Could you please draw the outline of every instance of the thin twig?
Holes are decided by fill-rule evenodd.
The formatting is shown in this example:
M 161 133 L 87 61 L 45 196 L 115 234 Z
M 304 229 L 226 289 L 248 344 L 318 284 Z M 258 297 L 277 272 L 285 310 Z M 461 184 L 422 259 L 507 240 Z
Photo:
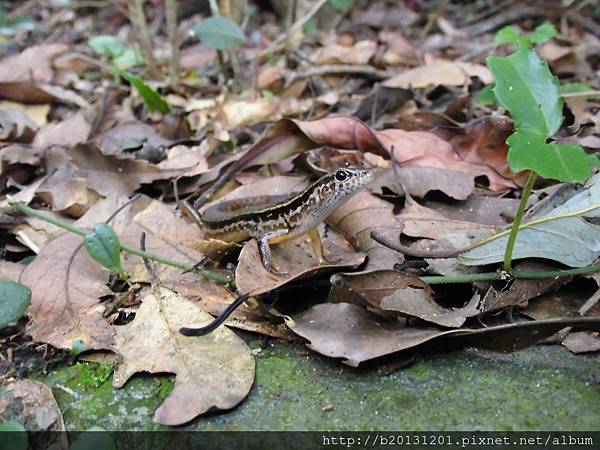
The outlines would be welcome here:
M 161 74 L 159 70 L 153 54 L 153 48 L 152 41 L 149 30 L 144 11 L 144 0 L 128 0 L 129 13 L 140 49 L 144 58 L 144 63 L 148 69 L 150 76 L 154 78 L 160 78 Z

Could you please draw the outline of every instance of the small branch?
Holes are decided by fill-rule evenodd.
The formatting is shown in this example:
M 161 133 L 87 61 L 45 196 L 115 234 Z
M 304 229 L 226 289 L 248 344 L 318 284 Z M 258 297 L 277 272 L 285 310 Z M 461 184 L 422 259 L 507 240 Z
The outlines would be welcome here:
M 505 251 L 503 269 L 506 272 L 511 272 L 512 268 L 512 256 L 516 239 L 518 233 L 528 200 L 532 191 L 537 175 L 535 172 L 531 172 L 524 188 L 520 203 L 512 226 Z
M 224 284 L 229 283 L 229 278 L 218 273 L 201 269 L 182 263 L 143 251 L 137 248 L 125 245 L 121 245 L 121 250 L 128 253 L 133 254 L 152 261 L 175 267 L 181 270 L 196 273 L 208 279 Z M 62 221 L 45 215 L 21 202 L 14 204 L 14 208 L 21 213 L 34 217 L 78 235 L 85 237 L 88 233 L 87 231 L 73 226 Z

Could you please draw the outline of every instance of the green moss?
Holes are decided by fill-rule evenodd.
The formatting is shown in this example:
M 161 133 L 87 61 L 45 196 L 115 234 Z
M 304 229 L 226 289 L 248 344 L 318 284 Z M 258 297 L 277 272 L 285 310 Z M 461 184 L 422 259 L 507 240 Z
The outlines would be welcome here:
M 328 429 L 351 430 L 482 430 L 595 429 L 600 421 L 600 355 L 573 355 L 561 347 L 539 347 L 512 354 L 502 355 L 470 349 L 449 353 L 421 356 L 412 366 L 382 376 L 376 367 L 352 368 L 312 353 L 306 354 L 304 347 L 277 341 L 263 348 L 259 340 L 250 346 L 258 350 L 256 380 L 248 398 L 233 410 L 205 415 L 186 425 L 183 429 L 202 430 L 319 430 Z M 152 422 L 153 412 L 173 389 L 173 376 L 136 375 L 120 390 L 111 386 L 110 365 L 81 363 L 52 373 L 45 380 L 53 389 L 65 418 L 68 429 L 85 429 L 96 424 L 108 429 L 167 429 Z

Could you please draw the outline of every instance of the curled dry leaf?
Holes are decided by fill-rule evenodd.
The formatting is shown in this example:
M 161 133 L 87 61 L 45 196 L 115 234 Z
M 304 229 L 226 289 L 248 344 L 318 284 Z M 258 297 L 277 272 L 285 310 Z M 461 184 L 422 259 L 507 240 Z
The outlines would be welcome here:
M 335 229 L 342 233 L 352 244 L 358 250 L 367 253 L 369 259 L 366 269 L 392 269 L 395 264 L 403 262 L 403 256 L 371 239 L 371 232 L 375 231 L 392 241 L 398 241 L 404 225 L 393 213 L 393 205 L 376 197 L 366 190 L 360 190 L 351 200 L 344 204 L 328 217 L 327 222 Z
M 471 77 L 479 77 L 484 84 L 490 84 L 494 82 L 493 76 L 490 70 L 485 66 L 479 64 L 456 61 L 452 61 L 440 59 L 437 59 L 424 66 L 411 69 L 402 72 L 385 81 L 383 85 L 389 87 L 394 87 L 407 89 L 412 88 L 416 89 L 425 88 L 431 85 L 462 86 L 471 84 Z
M 133 322 L 119 329 L 117 335 L 117 350 L 123 358 L 114 374 L 113 384 L 120 388 L 134 373 L 143 371 L 153 373 L 167 372 L 176 374 L 175 388 L 155 413 L 154 420 L 161 424 L 173 426 L 183 424 L 208 411 L 230 409 L 246 397 L 253 383 L 255 370 L 255 363 L 250 349 L 245 343 L 226 327 L 221 327 L 206 336 L 198 337 L 185 337 L 178 332 L 182 326 L 200 327 L 212 321 L 212 317 L 202 311 L 191 302 L 167 289 L 161 288 L 157 295 L 150 293 L 145 296 Z
M 270 291 L 294 280 L 302 279 L 320 272 L 329 271 L 341 268 L 357 267 L 364 262 L 364 254 L 354 252 L 346 240 L 337 233 L 329 231 L 322 241 L 324 256 L 329 262 L 321 266 L 313 254 L 308 237 L 304 236 L 271 246 L 272 256 L 272 263 L 277 270 L 289 274 L 285 276 L 275 275 L 267 271 L 262 264 L 256 240 L 247 241 L 239 257 L 239 261 L 236 271 L 236 284 L 241 294 L 259 295 Z
M 0 386 L 0 422 L 15 421 L 21 423 L 28 432 L 44 431 L 51 431 L 55 433 L 45 435 L 54 441 L 52 446 L 42 448 L 67 448 L 67 436 L 62 414 L 50 388 L 39 381 L 28 379 L 22 379 Z
M 414 317 L 446 327 L 457 328 L 463 325 L 466 319 L 480 313 L 478 306 L 480 300 L 478 296 L 473 297 L 469 303 L 462 308 L 445 308 L 436 303 L 433 298 L 433 292 L 429 286 L 414 275 L 404 274 L 390 270 L 380 270 L 353 274 L 337 274 L 331 277 L 333 287 L 330 294 L 330 301 L 350 302 L 349 298 L 360 298 L 363 304 L 384 312 L 398 313 L 402 315 Z
M 28 312 L 32 318 L 27 331 L 36 341 L 48 343 L 59 348 L 70 349 L 76 341 L 82 341 L 86 349 L 112 349 L 114 345 L 114 331 L 111 325 L 103 318 L 104 306 L 99 303 L 99 298 L 110 293 L 106 285 L 109 273 L 89 257 L 82 245 L 80 236 L 66 233 L 48 243 L 22 273 L 19 282 L 32 290 L 32 301 Z

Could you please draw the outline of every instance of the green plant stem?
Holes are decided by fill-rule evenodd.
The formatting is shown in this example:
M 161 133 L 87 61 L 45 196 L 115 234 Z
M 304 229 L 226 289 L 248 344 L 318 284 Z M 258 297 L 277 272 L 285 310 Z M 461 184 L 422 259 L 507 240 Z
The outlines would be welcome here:
M 537 175 L 533 170 L 530 174 L 523 191 L 521 199 L 510 233 L 505 251 L 503 267 L 503 271 L 510 273 L 512 269 L 512 256 L 517 236 L 524 214 L 526 206 L 534 185 Z
M 186 271 L 194 272 L 208 279 L 224 284 L 230 283 L 230 278 L 218 273 L 197 268 L 196 267 L 146 252 L 134 247 L 125 245 L 121 245 L 121 250 L 125 252 L 149 259 L 149 260 L 167 265 Z M 25 203 L 19 202 L 14 205 L 15 209 L 20 212 L 39 219 L 78 235 L 84 237 L 89 233 L 86 231 L 68 224 L 60 220 L 46 215 L 26 205 Z
M 479 281 L 496 281 L 506 279 L 543 279 L 567 277 L 582 275 L 600 272 L 600 264 L 591 265 L 579 268 L 553 271 L 518 271 L 514 270 L 507 276 L 506 272 L 479 273 L 475 274 L 440 276 L 424 276 L 418 278 L 429 284 L 440 284 L 467 283 Z

